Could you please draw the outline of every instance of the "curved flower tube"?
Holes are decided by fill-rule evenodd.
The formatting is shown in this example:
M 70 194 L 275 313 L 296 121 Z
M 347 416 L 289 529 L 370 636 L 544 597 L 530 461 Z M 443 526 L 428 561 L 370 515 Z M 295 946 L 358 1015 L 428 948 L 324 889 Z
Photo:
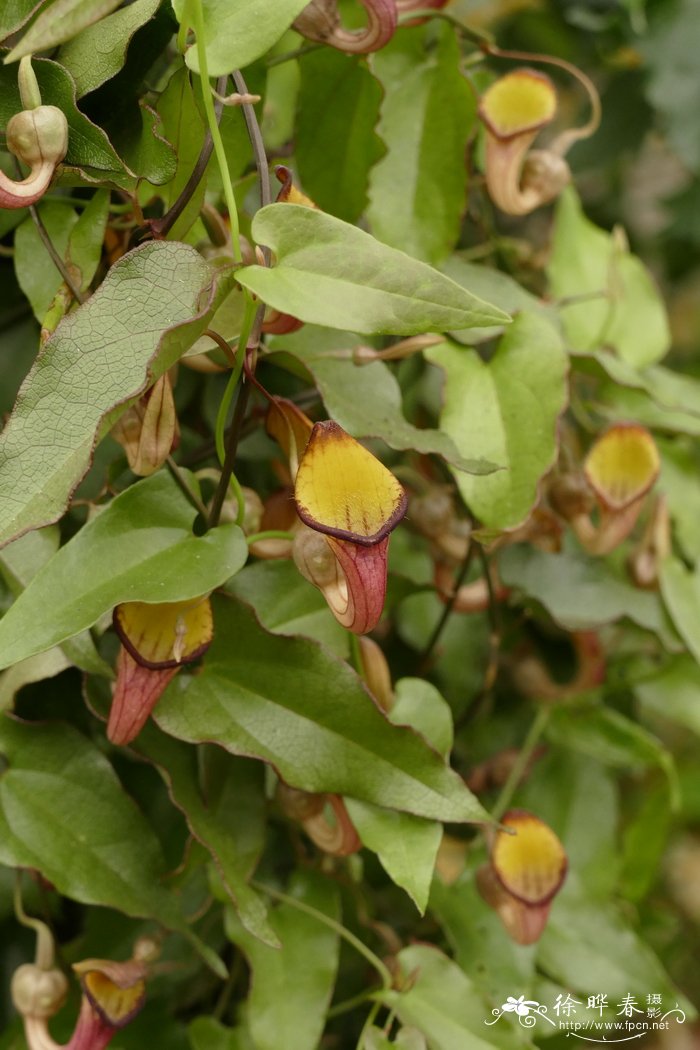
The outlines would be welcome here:
M 643 535 L 638 545 L 628 558 L 628 568 L 636 586 L 645 589 L 654 589 L 658 587 L 660 566 L 671 552 L 671 522 L 667 503 L 664 496 L 658 496 Z
M 449 0 L 395 0 L 397 11 L 401 14 L 422 9 L 440 9 L 446 6 Z
M 362 843 L 350 818 L 342 797 L 336 794 L 325 794 L 311 793 L 292 788 L 280 781 L 277 786 L 276 796 L 281 807 L 287 816 L 299 823 L 312 842 L 325 853 L 336 856 L 346 856 L 362 849 Z
M 605 653 L 598 634 L 593 631 L 578 631 L 570 634 L 570 641 L 573 648 L 576 661 L 576 669 L 572 678 L 565 682 L 557 682 L 551 675 L 548 669 L 540 657 L 529 651 L 514 659 L 511 671 L 516 686 L 527 696 L 533 697 L 539 701 L 556 702 L 574 698 L 582 693 L 595 688 L 604 682 L 606 673 L 606 664 Z
M 22 180 L 16 182 L 0 171 L 0 207 L 10 209 L 22 208 L 37 202 L 48 189 L 58 165 L 64 158 L 68 148 L 68 127 L 66 118 L 62 111 L 55 106 L 41 105 L 41 97 L 29 56 L 25 56 L 20 63 L 18 79 L 24 110 L 14 115 L 7 124 L 6 139 L 8 149 L 17 159 L 30 167 L 30 173 Z
M 395 0 L 360 0 L 367 13 L 367 24 L 364 29 L 353 31 L 345 29 L 341 22 L 336 0 L 311 0 L 294 22 L 292 27 L 308 39 L 331 46 L 348 53 L 363 54 L 376 51 L 385 46 L 392 37 L 397 27 L 397 9 Z

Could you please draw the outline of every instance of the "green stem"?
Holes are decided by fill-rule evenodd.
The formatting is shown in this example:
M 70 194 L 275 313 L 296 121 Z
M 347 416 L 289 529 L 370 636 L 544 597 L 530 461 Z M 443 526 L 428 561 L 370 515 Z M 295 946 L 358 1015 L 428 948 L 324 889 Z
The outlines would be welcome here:
M 273 57 L 267 60 L 265 64 L 268 69 L 320 49 L 323 45 L 319 43 L 311 43 L 297 48 L 288 52 Z
M 366 1034 L 373 1024 L 382 1005 L 380 1001 L 374 1002 L 374 1004 L 369 1013 L 361 1032 L 356 1046 L 356 1050 L 364 1050 L 366 1043 Z
M 476 548 L 474 541 L 470 541 L 466 555 L 452 586 L 452 592 L 444 607 L 441 615 L 419 659 L 418 672 L 422 673 L 428 666 L 433 652 L 452 614 L 457 598 L 459 589 L 466 579 Z
M 347 1013 L 369 1001 L 373 993 L 364 991 L 354 996 L 339 1003 L 329 1008 L 327 1015 L 329 1019 Z
M 236 263 L 242 262 L 242 257 L 237 207 L 224 147 L 214 108 L 214 103 L 209 81 L 208 66 L 206 54 L 204 22 L 202 0 L 190 0 L 189 6 L 195 30 L 197 51 L 200 69 L 200 84 L 205 112 L 222 180 L 224 196 L 229 214 L 233 258 Z
M 389 970 L 380 958 L 349 930 L 336 920 L 306 903 L 259 882 L 251 882 L 254 887 L 281 902 L 297 909 L 313 917 L 332 930 L 354 948 L 377 972 L 381 979 L 384 990 L 389 990 L 392 985 L 392 976 Z
M 528 765 L 551 716 L 552 708 L 541 703 L 528 733 L 491 814 L 494 820 L 498 822 L 508 808 L 514 794 Z
M 166 460 L 166 465 L 171 475 L 182 492 L 190 503 L 202 517 L 206 522 L 207 512 L 205 506 L 189 486 L 179 467 L 170 454 Z
M 230 375 L 218 412 L 215 428 L 215 438 L 218 460 L 223 467 L 225 456 L 225 435 L 226 421 L 231 403 L 242 372 L 244 359 L 255 310 L 255 305 L 250 297 L 246 293 L 246 299 L 243 318 L 235 358 L 235 363 Z
M 52 968 L 54 963 L 54 943 L 53 936 L 48 926 L 40 920 L 28 916 L 24 909 L 21 892 L 21 873 L 17 870 L 15 879 L 14 898 L 14 909 L 17 920 L 26 927 L 34 930 L 37 938 L 35 954 L 35 963 L 41 970 L 48 970 Z
M 436 19 L 448 22 L 453 26 L 464 36 L 478 45 L 487 49 L 493 45 L 493 38 L 487 34 L 466 26 L 459 18 L 446 11 L 429 8 L 406 11 L 398 17 L 398 27 L 409 24 L 415 20 L 427 20 Z
M 364 678 L 364 669 L 359 640 L 358 636 L 354 632 L 348 631 L 351 659 L 356 672 L 362 678 Z
M 252 384 L 248 382 L 241 385 L 232 420 L 225 442 L 225 453 L 219 483 L 212 502 L 209 520 L 209 528 L 215 527 L 219 521 L 223 504 L 234 474 L 235 461 L 249 399 Z M 262 304 L 256 309 L 248 340 L 240 356 L 242 366 L 249 348 L 255 354 L 259 344 L 265 306 Z M 239 488 L 239 517 L 242 522 L 245 509 Z
M 31 205 L 28 210 L 40 237 L 54 265 L 59 272 L 63 281 L 77 302 L 82 305 L 86 301 L 86 297 L 73 281 L 64 260 L 57 250 L 35 205 Z
M 249 546 L 262 541 L 270 539 L 279 539 L 291 542 L 294 540 L 294 533 L 282 530 L 267 530 L 251 534 L 245 538 Z

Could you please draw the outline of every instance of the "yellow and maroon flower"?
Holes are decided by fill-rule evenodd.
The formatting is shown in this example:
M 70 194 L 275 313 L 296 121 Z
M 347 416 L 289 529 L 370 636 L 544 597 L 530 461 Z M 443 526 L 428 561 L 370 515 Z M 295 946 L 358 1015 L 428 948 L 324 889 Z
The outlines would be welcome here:
M 589 490 L 594 495 L 599 514 L 598 525 L 593 524 L 583 498 L 572 497 L 564 500 L 557 497 L 556 509 L 567 518 L 583 546 L 592 554 L 607 554 L 618 546 L 631 532 L 639 516 L 646 496 L 658 477 L 660 466 L 659 454 L 650 432 L 644 427 L 635 423 L 620 423 L 612 426 L 600 436 L 590 449 L 584 463 L 583 474 Z
M 213 623 L 211 605 L 207 597 L 173 603 L 150 604 L 139 602 L 123 603 L 114 610 L 113 623 L 122 643 L 117 665 L 117 675 L 108 725 L 107 734 L 112 743 L 122 745 L 128 743 L 139 733 L 163 692 L 182 665 L 196 660 L 208 649 L 213 637 Z
M 496 910 L 509 935 L 516 943 L 525 945 L 535 943 L 543 933 L 548 918 L 552 900 L 563 884 L 567 870 L 567 857 L 561 842 L 549 826 L 531 813 L 518 809 L 507 811 L 501 822 L 502 828 L 495 832 L 491 847 L 490 861 L 477 872 L 477 883 L 480 893 L 487 903 Z
M 145 1000 L 145 983 L 147 968 L 145 963 L 137 959 L 121 962 L 91 959 L 75 964 L 73 968 L 80 980 L 83 991 L 81 1010 L 74 1033 L 66 1050 L 103 1050 L 117 1032 L 131 1021 L 143 1007 Z
M 570 180 L 570 169 L 563 157 L 553 149 L 528 152 L 539 131 L 553 120 L 557 109 L 556 91 L 552 82 L 546 75 L 528 68 L 518 68 L 495 81 L 482 96 L 479 114 L 486 128 L 486 182 L 491 199 L 502 211 L 512 215 L 525 215 L 556 197 Z
M 295 499 L 298 515 L 310 531 L 298 533 L 294 547 L 295 560 L 303 575 L 322 590 L 333 613 L 341 624 L 357 634 L 367 633 L 375 626 L 382 612 L 386 588 L 388 536 L 406 512 L 406 494 L 397 479 L 366 449 L 332 420 L 315 424 L 300 462 L 295 484 Z

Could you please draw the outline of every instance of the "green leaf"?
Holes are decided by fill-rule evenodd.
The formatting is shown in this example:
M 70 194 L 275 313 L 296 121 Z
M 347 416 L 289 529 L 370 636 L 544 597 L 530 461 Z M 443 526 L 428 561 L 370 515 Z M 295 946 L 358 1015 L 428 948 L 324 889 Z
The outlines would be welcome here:
M 69 131 L 68 151 L 64 163 L 64 172 L 69 175 L 71 169 L 75 169 L 90 181 L 109 180 L 121 185 L 133 185 L 133 179 L 118 156 L 104 131 L 89 120 L 77 107 L 75 85 L 69 73 L 56 62 L 41 58 L 32 60 L 44 104 L 54 105 L 62 110 L 67 119 Z M 23 109 L 17 85 L 17 72 L 15 67 L 0 66 L 0 124 L 5 127 L 11 116 Z
M 274 765 L 280 776 L 290 785 L 311 792 L 333 792 L 435 819 L 463 822 L 487 820 L 487 815 L 456 774 L 411 730 L 391 725 L 379 711 L 352 669 L 310 640 L 272 635 L 262 629 L 245 606 L 233 600 L 214 598 L 216 634 L 200 673 L 188 681 L 180 674 L 158 704 L 157 722 L 164 731 L 188 742 L 212 741 L 237 754 L 257 757 Z
M 697 527 L 697 523 L 700 518 L 700 482 L 698 468 L 697 447 L 685 442 L 662 440 L 657 435 L 655 440 L 661 456 L 661 472 L 657 487 L 665 496 L 673 524 L 674 536 L 681 550 L 688 559 L 695 562 L 700 560 L 700 532 Z
M 274 308 L 307 322 L 367 334 L 390 333 L 405 335 L 503 323 L 509 319 L 501 311 L 471 295 L 439 272 L 395 249 L 389 248 L 359 229 L 315 209 L 286 203 L 272 204 L 256 212 L 251 232 L 257 242 L 269 246 L 276 255 L 275 267 L 247 266 L 236 272 L 236 279 Z
M 168 788 L 172 801 L 183 813 L 192 834 L 211 854 L 231 900 L 243 924 L 249 933 L 274 947 L 280 944 L 267 919 L 267 911 L 264 901 L 248 884 L 264 844 L 264 825 L 265 803 L 262 779 L 263 770 L 260 764 L 232 757 L 219 749 L 209 748 L 205 757 L 193 749 L 160 732 L 150 723 L 144 727 L 133 747 L 156 765 Z M 207 798 L 203 797 L 198 781 L 198 765 L 201 761 L 207 768 Z
M 182 67 L 173 74 L 158 101 L 157 110 L 161 120 L 161 132 L 174 148 L 177 159 L 177 169 L 175 175 L 159 192 L 166 212 L 177 199 L 190 177 L 198 159 L 204 139 L 205 127 L 195 102 L 188 69 Z M 171 240 L 180 240 L 188 231 L 200 212 L 206 189 L 206 179 L 202 178 L 188 204 L 172 228 L 168 236 Z M 222 334 L 220 329 L 214 324 L 215 330 Z
M 500 1005 L 516 989 L 527 998 L 533 998 L 536 975 L 535 960 L 536 948 L 516 945 L 509 937 L 495 911 L 485 904 L 476 887 L 472 873 L 465 873 L 455 884 L 447 886 L 437 877 L 431 889 L 430 911 L 439 921 L 455 954 L 455 961 L 492 1005 Z
M 462 457 L 448 434 L 435 429 L 415 427 L 407 421 L 403 413 L 401 388 L 390 368 L 380 361 L 360 366 L 341 356 L 333 356 L 357 345 L 357 337 L 332 330 L 306 327 L 293 335 L 275 339 L 272 348 L 274 352 L 290 353 L 307 368 L 320 392 L 329 415 L 356 438 L 379 437 L 390 447 L 398 450 L 411 449 L 423 454 L 436 453 L 459 469 L 478 474 L 486 474 L 497 468 L 483 460 Z
M 12 707 L 17 693 L 26 685 L 54 677 L 71 666 L 71 662 L 61 649 L 57 647 L 19 662 L 0 675 L 0 712 Z
M 603 764 L 622 769 L 644 769 L 650 766 L 659 768 L 667 775 L 673 809 L 679 806 L 679 792 L 677 775 L 671 753 L 646 729 L 617 711 L 599 704 L 585 704 L 553 709 L 547 728 L 547 737 L 559 747 L 574 750 L 594 758 Z
M 516 1046 L 520 1040 L 514 1035 L 509 1040 L 506 1028 L 498 1032 L 484 1026 L 491 1014 L 491 1007 L 466 975 L 453 961 L 432 945 L 414 945 L 401 950 L 396 958 L 405 977 L 414 974 L 414 982 L 404 991 L 391 990 L 380 993 L 381 1002 L 395 1011 L 402 1023 L 415 1026 L 424 1033 L 432 1050 L 455 1050 L 459 1047 L 467 1047 L 471 1050 L 485 1050 L 494 1046 Z
M 5 40 L 9 35 L 18 31 L 29 19 L 36 9 L 41 6 L 44 0 L 6 0 L 0 7 L 0 40 Z
M 88 94 L 116 75 L 124 65 L 128 46 L 135 32 L 153 17 L 161 0 L 135 0 L 132 4 L 117 11 L 93 25 L 82 30 L 61 47 L 58 58 L 62 66 L 67 69 L 75 81 L 78 97 Z
M 0 550 L 0 570 L 15 597 L 21 593 L 43 565 L 51 559 L 60 546 L 60 529 L 56 526 L 50 526 L 26 534 Z
M 627 617 L 640 626 L 657 634 L 667 646 L 678 649 L 678 642 L 656 593 L 637 589 L 608 562 L 579 553 L 565 551 L 555 554 L 519 544 L 504 550 L 498 561 L 502 580 L 507 586 L 516 587 L 542 604 L 558 624 L 567 630 L 591 630 Z
M 383 867 L 392 880 L 409 894 L 420 914 L 424 914 L 427 905 L 437 854 L 442 838 L 443 830 L 440 823 L 373 805 L 346 797 L 344 801 L 351 820 L 355 826 L 364 847 L 376 853 Z
M 687 569 L 678 558 L 670 557 L 662 563 L 660 575 L 660 584 L 664 602 L 674 624 L 695 659 L 700 663 L 700 568 Z
M 651 679 L 635 685 L 634 690 L 645 711 L 663 719 L 671 721 L 690 730 L 700 737 L 700 665 L 689 655 L 683 654 L 674 659 L 667 666 Z
M 304 0 L 249 0 L 244 3 L 232 3 L 228 0 L 207 0 L 203 5 L 206 51 L 209 76 L 218 76 L 247 66 L 266 53 L 281 37 L 308 2 Z M 186 53 L 187 66 L 195 71 L 200 72 L 196 46 L 191 46 Z M 173 6 L 178 20 L 182 20 L 187 0 L 173 0 Z
M 378 119 L 382 88 L 362 61 L 331 48 L 324 48 L 306 55 L 300 60 L 301 82 L 296 126 L 295 155 L 304 190 L 321 209 L 348 222 L 355 222 L 364 211 L 367 201 L 367 187 L 370 169 L 384 153 L 384 148 L 374 129 Z
M 169 602 L 198 597 L 222 583 L 245 563 L 248 549 L 241 530 L 233 524 L 223 525 L 198 538 L 190 530 L 196 513 L 167 473 L 157 473 L 126 490 L 88 523 L 41 569 L 0 621 L 0 667 L 5 667 L 51 647 L 89 627 L 118 604 L 125 601 Z
M 514 528 L 525 519 L 537 500 L 539 482 L 556 457 L 558 420 L 568 401 L 568 362 L 557 331 L 537 314 L 521 313 L 504 335 L 488 365 L 475 353 L 448 343 L 425 351 L 428 360 L 442 368 L 446 374 L 445 400 L 440 426 L 453 439 L 461 455 L 476 455 L 504 466 L 504 470 L 482 477 L 459 473 L 454 476 L 462 497 L 484 526 L 496 529 Z
M 66 260 L 70 267 L 76 267 L 79 272 L 80 287 L 83 291 L 87 290 L 97 270 L 100 261 L 110 204 L 110 193 L 106 190 L 99 190 L 93 196 L 87 205 L 82 211 L 70 233 L 66 256 Z
M 227 592 L 250 605 L 264 628 L 274 634 L 308 637 L 326 645 L 340 658 L 347 659 L 349 655 L 348 633 L 333 617 L 321 592 L 302 577 L 291 558 L 254 562 L 247 566 L 226 585 Z
M 656 431 L 700 436 L 700 415 L 677 409 L 670 409 L 660 405 L 646 392 L 619 386 L 613 383 L 605 383 L 599 388 L 596 400 L 600 403 L 601 410 L 610 418 L 621 421 L 633 420 Z
M 438 30 L 431 22 L 429 47 L 425 35 L 414 28 L 399 30 L 387 46 L 372 57 L 372 68 L 385 90 L 378 132 L 388 148 L 386 154 L 371 173 L 369 217 L 372 231 L 380 240 L 427 262 L 438 263 L 444 259 L 457 242 L 466 205 L 467 179 L 465 164 L 467 141 L 472 133 L 476 110 L 476 95 L 461 72 L 461 51 L 454 28 L 443 23 Z
M 316 1050 L 322 1037 L 326 1013 L 335 983 L 339 954 L 339 935 L 322 921 L 284 901 L 270 912 L 270 921 L 281 945 L 277 950 L 253 938 L 243 930 L 230 909 L 226 910 L 226 931 L 228 936 L 245 953 L 254 974 L 247 1004 L 247 1022 L 256 1050 L 279 1050 L 282 1032 L 285 1050 Z M 319 874 L 308 871 L 298 872 L 289 891 L 289 896 L 338 922 L 340 910 L 338 888 Z
M 670 332 L 663 302 L 648 272 L 641 262 L 611 235 L 595 226 L 585 217 L 575 191 L 569 187 L 560 197 L 557 207 L 552 252 L 548 268 L 552 294 L 557 298 L 584 297 L 582 301 L 561 305 L 561 317 L 567 339 L 574 349 L 584 351 L 593 350 L 604 345 L 613 346 L 627 363 L 641 368 L 654 363 L 665 355 L 670 345 Z
M 664 124 L 668 140 L 675 152 L 690 169 L 696 173 L 700 170 L 700 136 L 694 125 L 688 123 L 687 117 L 700 103 L 700 92 L 694 64 L 700 41 L 700 12 L 693 0 L 683 0 L 663 10 L 664 18 L 655 20 L 653 33 L 649 34 L 643 44 L 643 54 L 648 75 L 645 79 L 647 83 L 647 96 Z
M 408 725 L 423 735 L 427 742 L 447 759 L 452 749 L 454 732 L 451 708 L 432 684 L 424 679 L 405 677 L 396 682 L 394 704 L 389 713 L 390 720 L 396 725 Z
M 346 798 L 346 806 L 364 846 L 376 853 L 389 876 L 410 895 L 420 913 L 424 913 L 427 905 L 437 854 L 442 838 L 442 827 L 439 823 Z M 425 680 L 417 678 L 403 678 L 396 683 L 394 704 L 388 716 L 394 724 L 409 726 L 423 735 L 426 741 L 448 760 L 452 748 L 453 732 L 451 709 L 435 687 Z
M 251 1050 L 249 1041 L 242 1029 L 227 1028 L 210 1015 L 196 1018 L 189 1026 L 188 1031 L 192 1050 Z
M 670 1005 L 676 1002 L 693 1018 L 695 1011 L 670 980 L 658 958 L 632 926 L 621 909 L 613 902 L 589 897 L 570 873 L 565 887 L 554 903 L 547 927 L 539 944 L 537 956 L 539 968 L 580 996 L 599 994 L 604 988 L 611 1004 L 629 994 L 644 999 L 652 987 Z
M 619 811 L 618 789 L 610 769 L 591 757 L 571 749 L 550 748 L 545 757 L 538 762 L 526 782 L 520 786 L 515 797 L 516 805 L 531 811 L 550 825 L 565 846 L 571 873 L 575 873 L 591 897 L 606 899 L 613 893 L 618 877 L 619 830 L 621 819 Z
M 510 315 L 514 315 L 519 312 L 539 313 L 557 327 L 559 322 L 556 310 L 539 299 L 527 290 L 509 275 L 485 265 L 471 263 L 455 252 L 439 267 L 443 272 L 461 286 Z M 497 334 L 493 327 L 481 329 L 473 329 L 465 333 L 456 333 L 451 336 L 458 341 L 471 345 L 492 339 Z
M 19 285 L 31 304 L 35 317 L 42 322 L 58 290 L 63 282 L 63 278 L 43 244 L 33 219 L 29 215 L 17 228 L 15 235 L 15 271 Z M 78 220 L 76 212 L 69 206 L 45 200 L 38 205 L 38 211 L 59 256 L 65 259 L 72 230 Z
M 7 764 L 0 781 L 0 863 L 37 869 L 56 886 L 59 892 L 83 903 L 105 905 L 132 916 L 153 917 L 171 927 L 182 928 L 184 924 L 177 900 L 161 883 L 166 866 L 155 834 L 131 799 L 124 792 L 109 762 L 94 745 L 67 724 L 22 723 L 4 716 L 0 720 L 0 750 Z
M 4 59 L 5 64 L 14 62 L 26 55 L 50 49 L 70 39 L 86 28 L 112 12 L 119 4 L 120 0 L 56 0 L 41 12 L 19 42 Z
M 627 387 L 646 392 L 659 407 L 700 418 L 700 380 L 681 373 L 674 372 L 663 366 L 656 365 L 640 370 L 606 350 L 585 354 L 575 354 L 573 358 L 574 367 L 581 371 L 609 377 L 615 385 Z
M 623 861 L 620 879 L 620 889 L 625 897 L 633 901 L 641 901 L 649 892 L 658 879 L 668 841 L 671 822 L 671 798 L 667 783 L 645 784 L 645 792 L 632 819 L 625 828 L 623 838 Z
M 111 667 L 98 653 L 90 632 L 86 630 L 63 643 L 62 649 L 52 649 L 20 662 L 0 677 L 0 709 L 10 706 L 17 691 L 25 684 L 55 675 L 68 666 L 75 666 L 88 673 L 111 678 L 114 674 Z M 50 526 L 26 534 L 5 547 L 0 553 L 0 571 L 13 595 L 18 597 L 43 566 L 52 558 L 58 549 L 60 540 L 60 532 L 57 526 Z
M 163 136 L 158 113 L 143 99 L 131 102 L 126 98 L 123 108 L 111 130 L 112 140 L 117 151 L 128 169 L 139 179 L 145 179 L 158 186 L 168 183 L 176 175 L 177 159 L 173 147 Z
M 200 335 L 228 286 L 226 273 L 212 270 L 195 250 L 182 244 L 154 242 L 134 250 L 115 264 L 96 293 L 79 309 L 67 317 L 45 344 L 22 387 L 12 416 L 0 438 L 0 544 L 27 530 L 56 520 L 63 512 L 70 495 L 89 467 L 94 446 L 130 403 L 140 396 Z

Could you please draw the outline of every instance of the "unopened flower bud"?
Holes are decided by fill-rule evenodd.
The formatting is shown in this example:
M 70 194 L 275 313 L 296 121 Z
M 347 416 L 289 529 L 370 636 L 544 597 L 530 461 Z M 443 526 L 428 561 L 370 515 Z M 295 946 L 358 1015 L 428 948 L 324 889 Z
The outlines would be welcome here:
M 378 644 L 374 640 L 362 635 L 358 640 L 363 674 L 367 688 L 383 711 L 387 712 L 391 710 L 395 701 L 390 671 L 384 654 Z
M 68 128 L 66 119 L 62 111 L 53 105 L 42 105 L 35 109 L 25 110 L 13 116 L 7 124 L 6 133 L 7 146 L 11 153 L 24 163 L 33 168 L 45 163 L 55 166 L 63 160 L 67 151 L 68 141 Z
M 11 983 L 11 997 L 16 1010 L 24 1017 L 48 1019 L 54 1016 L 60 1009 L 64 1003 L 68 993 L 68 982 L 64 974 L 56 968 L 44 969 L 31 962 L 20 966 L 14 973 Z
M 554 200 L 571 181 L 571 172 L 567 161 L 560 155 L 550 150 L 539 149 L 530 151 L 523 164 L 521 179 L 521 189 L 524 194 L 531 194 L 537 198 L 542 205 Z

